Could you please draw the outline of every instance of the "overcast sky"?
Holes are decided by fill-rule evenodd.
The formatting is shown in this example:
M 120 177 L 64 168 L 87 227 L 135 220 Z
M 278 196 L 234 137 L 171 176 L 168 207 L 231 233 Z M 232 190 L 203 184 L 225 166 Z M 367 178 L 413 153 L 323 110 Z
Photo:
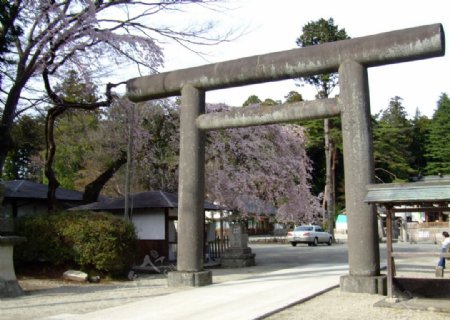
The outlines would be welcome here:
M 448 39 L 450 35 L 450 0 L 379 0 L 375 1 L 347 0 L 329 0 L 313 1 L 291 0 L 264 1 L 259 0 L 227 1 L 227 7 L 234 9 L 220 12 L 193 10 L 180 16 L 170 15 L 182 23 L 195 23 L 206 18 L 215 20 L 220 31 L 224 33 L 231 29 L 246 30 L 237 40 L 204 49 L 208 54 L 205 60 L 176 46 L 165 46 L 166 65 L 164 71 L 168 71 L 256 55 L 296 48 L 295 40 L 301 34 L 302 28 L 306 23 L 323 18 L 327 19 L 332 17 L 339 28 L 344 28 L 349 36 L 353 38 L 428 24 L 442 23 Z M 442 92 L 450 93 L 450 53 L 444 57 L 380 67 L 369 69 L 369 79 L 372 114 L 387 107 L 391 98 L 400 95 L 409 114 L 413 116 L 417 107 L 425 115 L 432 116 L 437 101 Z M 315 89 L 296 86 L 292 80 L 231 89 L 211 91 L 206 94 L 206 102 L 221 102 L 234 106 L 240 106 L 250 95 L 255 94 L 262 100 L 269 98 L 276 100 L 284 100 L 285 95 L 292 90 L 298 91 L 307 99 L 314 99 Z

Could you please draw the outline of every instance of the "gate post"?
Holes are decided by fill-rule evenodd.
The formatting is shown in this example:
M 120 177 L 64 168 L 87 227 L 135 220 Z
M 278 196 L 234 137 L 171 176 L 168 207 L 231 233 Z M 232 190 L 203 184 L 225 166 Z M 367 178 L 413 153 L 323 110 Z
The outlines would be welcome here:
M 204 220 L 204 199 L 205 133 L 197 129 L 195 121 L 197 117 L 205 112 L 205 92 L 189 85 L 185 85 L 181 91 L 182 104 L 180 111 L 180 147 L 179 170 L 179 181 L 178 228 L 177 271 L 168 273 L 168 286 L 204 286 L 212 283 L 212 271 L 203 271 Z
M 341 277 L 341 290 L 351 292 L 385 294 L 386 288 L 386 276 L 380 276 L 380 262 L 376 214 L 373 206 L 363 202 L 366 192 L 366 185 L 373 183 L 374 175 L 374 163 L 372 145 L 371 121 L 367 67 L 353 61 L 345 61 L 339 67 L 340 94 L 339 101 L 341 109 L 342 129 L 344 156 L 346 207 L 348 219 L 348 241 L 349 275 Z

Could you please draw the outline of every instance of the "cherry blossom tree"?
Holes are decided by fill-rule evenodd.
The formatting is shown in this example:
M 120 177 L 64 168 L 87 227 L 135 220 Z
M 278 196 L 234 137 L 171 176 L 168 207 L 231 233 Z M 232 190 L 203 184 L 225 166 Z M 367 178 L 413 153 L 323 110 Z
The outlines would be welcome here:
M 306 137 L 303 127 L 296 125 L 270 125 L 212 131 L 207 134 L 206 159 L 206 196 L 208 200 L 216 202 L 243 215 L 254 214 L 248 205 L 250 201 L 257 214 L 263 212 L 270 206 L 278 208 L 277 219 L 284 222 L 305 223 L 319 222 L 322 218 L 320 199 L 312 194 L 310 188 L 310 180 L 311 164 L 305 150 Z M 169 100 L 148 102 L 137 106 L 138 119 L 134 126 L 140 133 L 136 133 L 134 148 L 135 173 L 134 188 L 145 190 L 154 190 L 159 189 L 176 192 L 178 184 L 179 130 L 179 105 Z M 99 152 L 105 157 L 125 147 L 123 121 L 124 108 L 114 108 L 107 110 L 117 115 L 108 117 L 108 121 L 101 124 L 102 135 L 98 140 L 103 142 L 106 149 L 99 147 Z M 209 112 L 227 111 L 229 107 L 222 105 L 209 105 L 205 106 Z M 123 178 L 123 171 L 115 179 Z
M 206 170 L 206 183 L 207 197 L 228 208 L 236 210 L 245 215 L 249 214 L 247 202 L 264 205 L 271 205 L 278 208 L 277 219 L 282 222 L 307 223 L 318 222 L 322 216 L 319 198 L 311 194 L 309 181 L 310 179 L 311 165 L 305 150 L 306 139 L 304 129 L 297 125 L 268 125 L 243 128 L 236 128 L 209 132 L 208 138 Z M 209 108 L 212 112 L 225 111 L 229 109 L 223 105 L 214 105 Z
M 94 75 L 90 78 L 86 76 L 86 83 L 97 81 L 105 83 L 101 78 L 108 74 L 132 63 L 144 74 L 156 72 L 163 62 L 161 41 L 170 39 L 188 48 L 197 44 L 213 44 L 224 39 L 216 36 L 208 36 L 213 24 L 199 24 L 193 27 L 177 29 L 175 27 L 151 24 L 155 15 L 180 9 L 189 5 L 203 5 L 216 2 L 212 0 L 144 1 L 120 0 L 14 0 L 2 13 L 2 30 L 9 30 L 9 33 L 0 32 L 1 43 L 7 43 L 9 47 L 2 51 L 2 58 L 11 62 L 2 66 L 0 99 L 3 104 L 0 127 L 0 175 L 11 143 L 10 132 L 14 120 L 19 114 L 42 104 L 42 96 L 43 84 L 54 105 L 86 108 L 78 104 L 70 104 L 53 94 L 52 83 L 66 71 L 71 69 L 76 70 L 82 75 Z M 115 85 L 107 84 L 105 91 L 104 100 L 98 101 L 92 108 L 109 105 L 112 97 L 111 90 Z M 15 34 L 15 41 L 3 41 L 8 34 Z

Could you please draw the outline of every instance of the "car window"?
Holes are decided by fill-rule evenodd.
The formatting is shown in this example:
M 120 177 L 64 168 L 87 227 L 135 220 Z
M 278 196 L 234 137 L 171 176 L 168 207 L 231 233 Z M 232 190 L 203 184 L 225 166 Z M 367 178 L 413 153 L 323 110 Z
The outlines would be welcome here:
M 312 231 L 313 229 L 313 227 L 307 226 L 301 226 L 297 227 L 293 230 L 296 231 Z
M 323 230 L 320 228 L 316 228 L 317 233 L 318 232 L 322 232 Z

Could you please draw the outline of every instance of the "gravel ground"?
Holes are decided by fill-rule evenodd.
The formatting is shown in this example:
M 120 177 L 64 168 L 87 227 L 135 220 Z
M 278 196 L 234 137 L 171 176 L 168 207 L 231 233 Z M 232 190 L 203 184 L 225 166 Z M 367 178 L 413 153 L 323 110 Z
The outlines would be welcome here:
M 0 320 L 27 320 L 36 319 L 62 313 L 83 313 L 120 305 L 146 298 L 164 295 L 183 290 L 193 290 L 189 288 L 169 288 L 166 284 L 166 277 L 162 275 L 147 275 L 130 282 L 112 282 L 96 284 L 79 284 L 71 282 L 55 280 L 21 279 L 20 284 L 27 294 L 23 297 L 12 299 L 0 299 Z M 422 320 L 450 320 L 450 314 L 428 311 L 374 307 L 374 304 L 385 298 L 377 295 L 341 292 L 339 288 L 331 290 L 312 299 L 296 305 L 265 318 L 271 320 L 300 319 L 304 320 L 313 319 L 362 319 L 385 320 L 389 319 Z M 249 268 L 230 271 L 221 269 L 213 270 L 215 283 L 245 278 L 265 270 L 254 268 Z
M 18 282 L 25 291 L 26 295 L 18 298 L 0 299 L 0 320 L 20 320 L 37 319 L 53 315 L 65 313 L 84 313 L 120 305 L 136 301 L 145 298 L 168 294 L 175 292 L 180 289 L 171 288 L 167 287 L 165 277 L 157 275 L 158 276 L 147 276 L 135 281 L 125 282 L 114 282 L 95 284 L 76 284 L 71 282 L 56 280 L 25 279 Z
M 135 281 L 116 281 L 102 282 L 98 284 L 78 283 L 60 280 L 20 279 L 19 283 L 27 295 L 18 298 L 0 299 L 0 320 L 26 320 L 37 319 L 63 313 L 84 313 L 125 304 L 142 299 L 164 295 L 183 290 L 193 290 L 189 288 L 171 288 L 167 287 L 165 275 L 140 275 Z M 358 319 L 389 320 L 393 319 L 418 320 L 437 320 L 450 319 L 450 313 L 442 313 L 431 311 L 424 311 L 378 307 L 373 306 L 386 297 L 366 294 L 341 292 L 339 288 L 332 290 L 265 318 L 271 320 L 296 319 L 308 320 L 329 319 Z M 273 269 L 261 266 L 239 269 L 212 269 L 214 283 L 243 279 L 259 273 L 263 273 L 273 271 Z M 405 276 L 423 275 L 434 276 L 432 270 L 435 259 L 423 259 L 423 261 L 415 260 L 415 270 L 405 272 Z M 422 263 L 424 270 L 417 269 L 417 263 Z M 407 269 L 408 265 L 406 261 L 402 269 Z
M 85 313 L 138 301 L 142 299 L 164 295 L 183 290 L 193 290 L 189 288 L 175 288 L 167 286 L 167 279 L 166 275 L 155 274 L 149 275 L 143 274 L 133 281 L 110 281 L 97 284 L 71 282 L 62 280 L 24 279 L 19 279 L 19 283 L 26 293 L 24 296 L 16 298 L 7 298 L 0 299 L 0 320 L 28 320 L 41 318 L 64 313 Z M 218 283 L 246 278 L 255 274 L 273 271 L 273 269 L 259 266 L 249 268 L 235 269 L 212 269 L 214 283 Z
M 450 313 L 441 313 L 437 312 L 379 307 L 373 305 L 383 299 L 383 296 L 366 294 L 341 292 L 340 289 L 334 289 L 303 303 L 299 304 L 266 318 L 266 320 L 291 320 L 295 319 L 308 320 L 328 319 L 351 320 L 361 319 L 368 320 L 450 320 Z

